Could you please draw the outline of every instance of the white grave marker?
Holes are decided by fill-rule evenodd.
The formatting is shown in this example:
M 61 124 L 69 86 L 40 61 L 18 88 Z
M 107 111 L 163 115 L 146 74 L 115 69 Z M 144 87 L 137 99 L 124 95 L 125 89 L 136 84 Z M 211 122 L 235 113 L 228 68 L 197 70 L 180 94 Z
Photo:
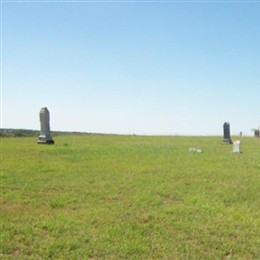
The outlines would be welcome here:
M 241 145 L 240 140 L 236 140 L 238 141 L 234 141 L 233 144 L 233 153 L 241 153 L 240 143 Z

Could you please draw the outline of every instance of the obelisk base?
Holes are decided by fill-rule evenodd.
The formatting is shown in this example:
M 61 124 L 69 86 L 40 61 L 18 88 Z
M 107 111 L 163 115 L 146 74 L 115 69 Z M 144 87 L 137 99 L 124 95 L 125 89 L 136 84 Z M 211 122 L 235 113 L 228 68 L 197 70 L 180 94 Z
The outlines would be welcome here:
M 231 139 L 223 139 L 222 144 L 232 144 L 233 143 Z
M 50 138 L 47 139 L 46 136 L 44 136 L 40 135 L 37 142 L 39 144 L 54 144 L 54 140 L 50 139 L 52 138 L 48 139 Z

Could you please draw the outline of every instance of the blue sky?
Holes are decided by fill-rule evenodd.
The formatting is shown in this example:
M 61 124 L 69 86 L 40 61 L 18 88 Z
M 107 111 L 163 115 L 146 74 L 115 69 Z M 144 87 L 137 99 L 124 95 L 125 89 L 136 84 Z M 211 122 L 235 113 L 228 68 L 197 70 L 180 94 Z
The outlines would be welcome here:
M 1 127 L 14 128 L 40 129 L 39 114 L 40 109 L 45 106 L 49 108 L 51 129 L 55 130 L 126 134 L 191 135 L 222 135 L 224 121 L 230 122 L 232 135 L 237 135 L 241 130 L 244 134 L 252 135 L 251 128 L 260 126 L 260 1 L 131 1 L 87 1 L 83 2 L 63 1 L 6 1 L 1 2 L 2 10 L 2 65 L 1 100 L 2 118 Z

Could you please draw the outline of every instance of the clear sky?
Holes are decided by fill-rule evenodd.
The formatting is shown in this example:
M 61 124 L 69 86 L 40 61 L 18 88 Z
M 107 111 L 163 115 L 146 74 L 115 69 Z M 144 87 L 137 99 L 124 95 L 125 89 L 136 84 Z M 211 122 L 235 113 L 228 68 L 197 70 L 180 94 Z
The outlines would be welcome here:
M 247 135 L 252 135 L 251 129 L 260 127 L 260 1 L 33 1 L 18 1 L 1 0 L 1 117 L 1 127 L 12 128 L 40 129 L 39 112 L 42 107 L 48 107 L 50 114 L 50 125 L 52 130 L 75 131 L 124 134 L 199 135 L 223 135 L 223 122 L 230 122 L 232 136 L 242 132 Z

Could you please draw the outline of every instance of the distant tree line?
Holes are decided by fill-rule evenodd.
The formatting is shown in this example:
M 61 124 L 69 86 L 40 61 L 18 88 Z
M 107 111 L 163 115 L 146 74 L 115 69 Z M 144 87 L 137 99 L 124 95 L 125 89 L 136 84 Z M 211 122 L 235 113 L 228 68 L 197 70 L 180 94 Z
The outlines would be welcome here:
M 40 135 L 40 131 L 36 130 L 24 129 L 13 129 L 1 128 L 0 131 L 0 137 L 37 137 Z M 88 134 L 90 133 L 82 132 L 74 132 L 56 131 L 51 131 L 51 134 L 54 136 L 65 134 Z
M 22 129 L 1 129 L 0 133 L 0 137 L 26 137 L 37 136 L 39 135 L 39 131 L 34 130 Z

